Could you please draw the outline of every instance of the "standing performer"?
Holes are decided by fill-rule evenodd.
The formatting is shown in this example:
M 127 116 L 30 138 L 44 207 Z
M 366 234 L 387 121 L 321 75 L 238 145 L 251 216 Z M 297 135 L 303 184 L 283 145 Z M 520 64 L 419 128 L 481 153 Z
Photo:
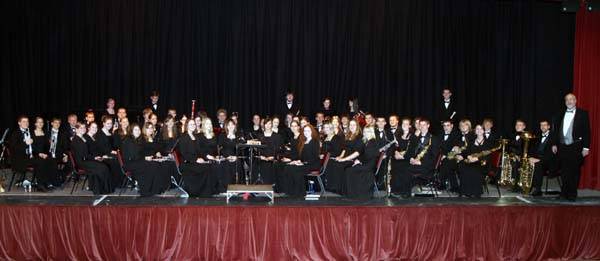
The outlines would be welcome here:
M 589 154 L 590 136 L 590 125 L 587 111 L 576 107 L 577 98 L 574 94 L 570 93 L 565 96 L 565 102 L 566 108 L 563 113 L 555 117 L 554 121 L 554 125 L 558 135 L 555 135 L 555 141 L 556 145 L 552 148 L 553 152 L 558 153 L 559 157 L 562 184 L 560 197 L 571 201 L 575 201 L 577 197 L 577 188 L 579 183 L 580 173 L 580 169 L 584 159 Z
M 300 114 L 300 110 L 299 106 L 295 100 L 294 99 L 294 94 L 291 90 L 286 92 L 285 100 L 279 115 L 286 115 L 290 113 L 294 115 L 298 115 Z

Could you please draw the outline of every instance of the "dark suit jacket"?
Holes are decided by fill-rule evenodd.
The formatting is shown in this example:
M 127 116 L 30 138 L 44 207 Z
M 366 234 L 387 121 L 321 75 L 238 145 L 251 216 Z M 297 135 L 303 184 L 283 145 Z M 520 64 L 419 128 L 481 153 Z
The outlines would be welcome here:
M 449 135 L 447 139 L 448 140 L 444 140 L 445 133 L 441 134 L 440 141 L 440 152 L 444 155 L 448 154 L 452 149 L 455 145 L 461 147 L 462 145 L 460 132 L 456 131 L 452 131 Z
M 442 121 L 446 120 L 450 118 L 454 112 L 456 112 L 452 118 L 453 122 L 460 118 L 458 118 L 458 113 L 456 107 L 456 100 L 453 98 L 451 98 L 448 108 L 445 107 L 444 101 L 443 99 L 439 102 L 438 109 L 439 120 Z
M 24 135 L 18 127 L 12 133 L 8 141 L 9 149 L 10 147 L 10 153 L 11 165 L 13 170 L 19 172 L 24 172 L 26 168 L 29 164 L 29 158 L 26 152 L 27 145 L 24 141 Z M 33 139 L 33 130 L 30 129 L 30 134 Z
M 583 148 L 589 148 L 590 144 L 590 128 L 588 112 L 580 108 L 576 108 L 575 115 L 573 121 L 573 127 L 572 134 L 574 143 L 579 143 L 580 141 Z M 566 110 L 565 108 L 562 113 L 554 117 L 553 122 L 553 129 L 556 133 L 555 138 L 555 144 L 560 144 L 560 138 L 562 134 L 563 126 L 563 121 Z
M 529 150 L 529 155 L 537 158 L 543 161 L 548 162 L 553 160 L 555 155 L 552 151 L 552 145 L 556 145 L 554 135 L 555 134 L 551 131 L 549 135 L 542 144 L 542 134 L 537 134 L 537 138 L 536 138 L 531 142 Z
M 428 144 L 431 139 L 431 143 L 428 149 L 421 160 L 421 166 L 427 169 L 431 170 L 435 168 L 436 160 L 440 150 L 440 143 L 439 138 L 435 136 L 428 132 L 425 137 L 426 137 L 423 144 L 420 144 L 420 137 L 415 136 L 411 136 L 411 140 L 405 158 L 415 158 Z
M 284 100 L 281 105 L 280 114 L 279 116 L 283 118 L 289 113 L 292 113 L 294 116 L 299 114 L 300 109 L 298 103 L 298 101 L 294 100 L 290 109 L 288 109 L 287 104 L 287 100 Z

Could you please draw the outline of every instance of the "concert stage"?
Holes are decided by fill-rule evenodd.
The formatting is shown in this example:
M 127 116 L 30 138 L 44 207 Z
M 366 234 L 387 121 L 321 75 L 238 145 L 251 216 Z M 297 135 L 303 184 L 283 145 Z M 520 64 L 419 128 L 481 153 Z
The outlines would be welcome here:
M 404 199 L 379 197 L 368 200 L 353 200 L 332 196 L 316 201 L 278 197 L 273 204 L 265 197 L 251 198 L 247 201 L 236 197 L 226 204 L 223 197 L 201 199 L 167 196 L 144 198 L 130 196 L 109 196 L 101 201 L 90 195 L 66 196 L 55 193 L 26 195 L 0 194 L 0 259 L 23 259 L 168 260 L 383 260 L 409 259 L 432 260 L 479 259 L 483 260 L 516 259 L 522 260 L 545 259 L 600 259 L 600 197 L 597 192 L 588 191 L 576 202 L 558 200 L 553 197 L 533 198 L 518 198 L 510 195 L 502 198 L 486 197 L 479 200 L 449 197 Z

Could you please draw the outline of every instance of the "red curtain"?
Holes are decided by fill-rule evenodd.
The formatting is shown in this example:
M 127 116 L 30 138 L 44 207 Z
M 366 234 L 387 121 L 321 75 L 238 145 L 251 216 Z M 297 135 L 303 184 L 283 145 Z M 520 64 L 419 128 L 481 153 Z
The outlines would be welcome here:
M 589 113 L 591 128 L 591 137 L 590 154 L 585 160 L 582 172 L 583 172 L 580 182 L 580 188 L 600 189 L 600 173 L 599 169 L 600 159 L 600 84 L 600 11 L 589 12 L 582 6 L 576 16 L 575 54 L 574 61 L 574 92 L 578 99 L 578 106 L 586 109 Z
M 490 260 L 526 260 L 567 258 L 600 259 L 600 208 L 580 206 L 545 207 L 521 206 L 494 207 L 488 206 L 382 207 L 261 207 L 252 206 L 222 207 L 119 206 L 103 207 L 73 206 L 15 206 L 1 205 L 0 210 L 0 259 L 33 260 L 65 260 L 69 259 L 90 260 L 280 260 L 379 260 L 402 259 L 441 260 L 471 259 Z

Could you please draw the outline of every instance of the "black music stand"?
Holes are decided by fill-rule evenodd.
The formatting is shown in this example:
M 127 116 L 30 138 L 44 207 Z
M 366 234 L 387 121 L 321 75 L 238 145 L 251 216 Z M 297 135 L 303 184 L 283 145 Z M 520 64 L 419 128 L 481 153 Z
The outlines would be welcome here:
M 254 152 L 260 152 L 259 150 L 267 147 L 265 146 L 267 145 L 255 144 L 240 144 L 236 145 L 236 150 L 239 150 L 235 153 L 238 154 L 240 149 L 248 149 L 249 153 L 248 155 L 249 161 L 249 170 L 246 174 L 245 177 L 245 181 L 246 185 L 249 185 L 250 181 L 250 180 L 253 176 L 253 172 L 254 164 L 253 165 Z M 260 175 L 260 171 L 259 171 L 257 180 L 256 181 L 257 184 L 262 183 L 262 180 Z

